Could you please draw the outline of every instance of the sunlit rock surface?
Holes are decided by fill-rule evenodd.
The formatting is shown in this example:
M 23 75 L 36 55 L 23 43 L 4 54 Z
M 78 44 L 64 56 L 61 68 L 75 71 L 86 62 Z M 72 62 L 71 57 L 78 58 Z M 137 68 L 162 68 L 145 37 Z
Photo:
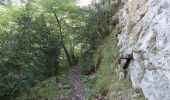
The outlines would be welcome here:
M 120 11 L 118 14 L 119 18 L 119 26 L 122 29 L 120 34 L 118 34 L 118 46 L 120 47 L 120 51 L 123 57 L 128 57 L 129 55 L 133 55 L 133 58 L 129 66 L 130 70 L 130 74 L 132 82 L 133 87 L 142 89 L 144 95 L 146 99 L 151 100 L 170 100 L 170 0 L 122 0 L 124 4 L 124 7 Z

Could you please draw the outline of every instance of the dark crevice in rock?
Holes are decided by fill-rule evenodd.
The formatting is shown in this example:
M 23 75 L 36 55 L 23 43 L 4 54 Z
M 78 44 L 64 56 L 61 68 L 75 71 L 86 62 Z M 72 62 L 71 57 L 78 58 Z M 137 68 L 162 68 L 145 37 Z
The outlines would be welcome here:
M 119 64 L 121 64 L 121 60 L 126 60 L 126 61 L 123 65 L 122 67 L 124 75 L 124 78 L 126 78 L 128 74 L 128 69 L 130 64 L 133 59 L 133 55 L 129 55 L 128 57 L 121 57 L 119 60 Z
M 129 67 L 130 63 L 133 58 L 134 57 L 131 57 L 127 58 L 122 58 L 124 59 L 128 60 L 127 61 L 123 67 L 124 71 L 125 70 Z

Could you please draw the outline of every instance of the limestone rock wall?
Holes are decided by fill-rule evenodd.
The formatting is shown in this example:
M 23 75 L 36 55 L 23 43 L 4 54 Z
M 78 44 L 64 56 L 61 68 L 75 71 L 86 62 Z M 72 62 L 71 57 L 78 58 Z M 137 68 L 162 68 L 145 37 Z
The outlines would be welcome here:
M 129 65 L 128 64 L 130 71 L 130 75 L 132 82 L 133 87 L 142 89 L 144 95 L 146 99 L 151 100 L 170 100 L 170 0 L 122 0 L 123 4 L 124 2 L 124 6 L 116 15 L 118 16 L 119 20 L 119 26 L 121 30 L 121 31 L 118 35 L 117 40 L 118 38 L 118 45 L 120 48 L 120 54 L 121 52 L 123 58 L 127 58 L 131 56 L 133 57 Z

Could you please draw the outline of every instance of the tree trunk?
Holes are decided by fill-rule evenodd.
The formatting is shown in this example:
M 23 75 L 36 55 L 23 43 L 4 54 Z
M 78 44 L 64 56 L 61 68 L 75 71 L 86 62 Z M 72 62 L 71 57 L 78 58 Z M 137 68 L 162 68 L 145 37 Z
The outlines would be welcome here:
M 61 23 L 57 15 L 53 9 L 51 9 L 56 19 L 58 26 L 59 26 L 60 34 L 61 43 L 66 55 L 70 66 L 72 65 L 72 62 L 71 61 L 70 56 L 67 49 L 65 45 L 64 46 L 63 37 L 62 30 Z
M 64 50 L 68 60 L 70 67 L 72 65 L 70 57 L 68 51 L 63 42 L 62 40 L 62 46 Z
M 70 53 L 72 60 L 73 64 L 77 64 L 77 60 L 74 53 L 74 45 L 72 48 L 71 46 Z

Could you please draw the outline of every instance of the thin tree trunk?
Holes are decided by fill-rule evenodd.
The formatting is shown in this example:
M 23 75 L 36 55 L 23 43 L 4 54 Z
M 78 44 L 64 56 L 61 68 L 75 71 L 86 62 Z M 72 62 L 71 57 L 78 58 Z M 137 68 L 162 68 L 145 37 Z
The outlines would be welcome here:
M 72 65 L 70 57 L 67 49 L 63 42 L 64 41 L 61 41 L 62 45 L 63 48 L 65 52 L 70 66 Z
M 62 30 L 61 23 L 57 15 L 53 9 L 51 9 L 56 19 L 57 23 L 59 27 L 60 35 L 61 43 L 66 55 L 70 66 L 72 65 L 70 57 L 67 49 L 65 45 L 64 46 L 63 37 Z
M 69 48 L 72 48 L 70 50 L 70 54 L 74 65 L 75 64 L 77 63 L 77 60 L 74 53 L 74 46 Z

